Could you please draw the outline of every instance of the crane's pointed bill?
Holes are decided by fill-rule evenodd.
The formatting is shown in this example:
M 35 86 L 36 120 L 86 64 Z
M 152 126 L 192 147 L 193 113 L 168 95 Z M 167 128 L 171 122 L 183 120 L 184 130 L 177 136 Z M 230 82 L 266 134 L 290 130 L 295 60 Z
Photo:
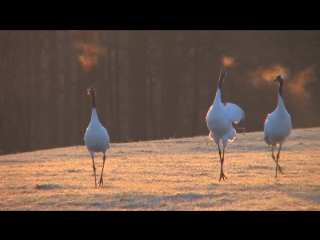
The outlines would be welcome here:
M 280 82 L 284 80 L 284 78 L 282 75 L 278 75 L 273 81 L 273 82 L 277 82 L 282 83 Z
M 275 79 L 270 82 L 269 83 L 270 86 L 272 83 L 279 82 L 279 79 L 277 78 Z

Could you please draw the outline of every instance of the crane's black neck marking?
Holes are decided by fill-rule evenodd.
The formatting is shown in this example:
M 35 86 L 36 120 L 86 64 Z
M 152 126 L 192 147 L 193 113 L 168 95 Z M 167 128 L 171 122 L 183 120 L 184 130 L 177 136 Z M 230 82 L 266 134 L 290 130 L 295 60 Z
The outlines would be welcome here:
M 279 94 L 282 98 L 282 93 L 283 81 L 281 78 L 279 81 L 280 85 L 279 86 Z
M 91 94 L 91 105 L 92 109 L 96 108 L 95 103 L 95 94 L 93 94 L 95 93 Z
M 221 90 L 222 86 L 222 84 L 226 76 L 227 71 L 226 70 L 224 67 L 221 69 L 219 80 L 218 88 Z
M 89 96 L 90 94 L 91 100 L 91 105 L 92 109 L 95 109 L 96 108 L 95 103 L 95 95 L 96 93 L 94 88 L 92 87 L 88 89 L 87 92 Z

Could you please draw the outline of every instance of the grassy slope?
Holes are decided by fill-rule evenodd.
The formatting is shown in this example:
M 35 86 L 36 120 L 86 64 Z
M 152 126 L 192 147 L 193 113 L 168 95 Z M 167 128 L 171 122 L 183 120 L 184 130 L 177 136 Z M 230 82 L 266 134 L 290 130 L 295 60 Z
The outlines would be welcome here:
M 245 133 L 238 133 L 236 140 L 228 145 L 225 157 L 224 171 L 229 180 L 218 183 L 220 164 L 218 157 L 217 146 L 212 142 L 208 142 L 207 136 L 188 138 L 128 143 L 113 143 L 107 155 L 104 177 L 104 185 L 95 189 L 91 157 L 84 146 L 78 146 L 45 150 L 0 156 L 0 210 L 316 210 L 320 210 L 320 128 L 294 129 L 284 145 L 279 163 L 286 175 L 280 175 L 275 179 L 275 165 L 271 157 L 271 150 L 262 139 L 263 132 Z M 97 180 L 99 179 L 102 161 L 102 154 L 96 154 Z

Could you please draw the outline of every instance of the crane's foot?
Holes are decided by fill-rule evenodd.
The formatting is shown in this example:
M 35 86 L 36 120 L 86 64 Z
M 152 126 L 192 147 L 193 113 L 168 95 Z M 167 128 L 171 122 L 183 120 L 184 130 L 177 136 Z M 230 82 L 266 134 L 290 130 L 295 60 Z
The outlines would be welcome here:
M 222 178 L 224 182 L 226 180 L 224 179 L 228 179 L 224 174 L 222 169 L 221 168 L 219 182 L 220 182 Z
M 283 170 L 281 169 L 280 165 L 277 166 L 279 173 L 284 174 Z
M 99 182 L 98 181 L 99 186 L 103 185 L 103 179 L 101 175 Z
M 285 175 L 280 166 L 281 165 L 277 165 L 276 174 L 275 173 L 275 178 L 277 178 L 277 172 L 280 171 L 278 172 L 282 174 Z
M 283 170 L 282 169 L 279 164 L 278 165 L 277 162 L 278 161 L 274 158 L 273 158 L 276 164 L 277 164 L 277 168 L 277 171 L 278 169 L 279 173 L 284 174 Z

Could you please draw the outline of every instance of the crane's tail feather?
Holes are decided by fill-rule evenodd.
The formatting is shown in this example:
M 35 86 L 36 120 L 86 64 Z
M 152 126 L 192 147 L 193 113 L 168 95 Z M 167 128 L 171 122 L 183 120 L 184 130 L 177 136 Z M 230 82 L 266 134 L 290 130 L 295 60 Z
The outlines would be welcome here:
M 223 136 L 222 139 L 222 143 L 224 147 L 226 147 L 228 142 L 233 142 L 233 140 L 234 140 L 236 136 L 236 132 L 234 128 L 231 127 L 228 133 Z
M 227 135 L 228 139 L 228 142 L 233 142 L 233 140 L 234 140 L 236 136 L 236 132 L 234 128 L 231 128 Z
M 219 144 L 220 138 L 219 140 L 219 136 L 218 138 L 214 133 L 210 131 L 209 134 L 209 139 L 211 140 L 215 140 L 213 141 L 217 144 Z
M 213 134 L 210 130 L 209 134 L 209 138 L 210 140 L 214 140 Z

